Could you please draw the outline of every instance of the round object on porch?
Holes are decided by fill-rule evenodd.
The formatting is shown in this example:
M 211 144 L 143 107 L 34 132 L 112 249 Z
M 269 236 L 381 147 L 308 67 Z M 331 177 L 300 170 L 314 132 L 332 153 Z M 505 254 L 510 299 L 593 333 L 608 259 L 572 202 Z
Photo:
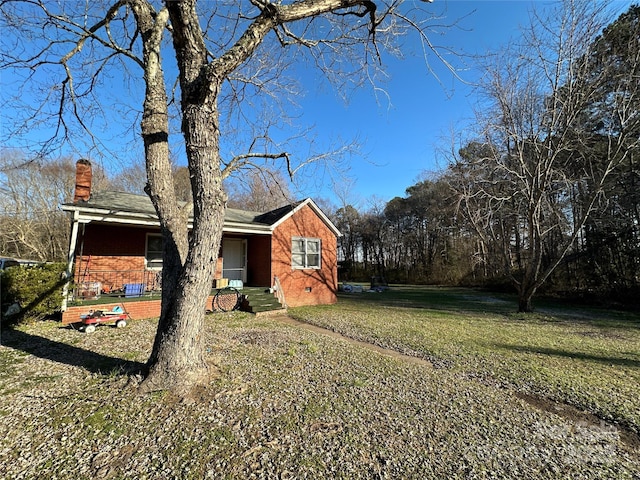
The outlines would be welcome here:
M 231 287 L 225 287 L 225 288 L 218 290 L 213 300 L 213 310 L 216 311 L 228 312 L 239 308 L 240 304 L 240 295 L 239 291 L 235 288 Z

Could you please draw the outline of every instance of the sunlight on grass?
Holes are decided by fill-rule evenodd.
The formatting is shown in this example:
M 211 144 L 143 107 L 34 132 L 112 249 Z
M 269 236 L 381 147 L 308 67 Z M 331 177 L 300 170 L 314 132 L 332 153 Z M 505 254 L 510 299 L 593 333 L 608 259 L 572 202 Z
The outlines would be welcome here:
M 638 372 L 638 322 L 625 324 L 623 316 L 614 324 L 573 319 L 547 312 L 525 317 L 509 314 L 509 302 L 500 303 L 482 294 L 475 305 L 471 290 L 409 289 L 398 292 L 347 297 L 335 306 L 291 309 L 291 313 L 356 337 L 430 359 L 432 363 L 414 362 L 274 317 L 255 317 L 234 313 L 207 316 L 204 333 L 207 353 L 220 374 L 184 401 L 165 391 L 143 396 L 136 392 L 137 371 L 152 347 L 157 320 L 132 321 L 125 329 L 101 328 L 90 336 L 49 321 L 7 333 L 8 344 L 0 349 L 0 419 L 0 478 L 74 478 L 340 478 L 350 479 L 389 478 L 636 478 L 640 464 L 623 429 L 559 415 L 529 402 L 527 395 L 550 397 L 588 406 L 590 410 L 637 427 L 637 398 L 632 391 Z
M 514 314 L 514 305 L 506 297 L 468 290 L 424 287 L 402 287 L 385 292 L 343 296 L 336 305 L 298 308 L 289 310 L 291 315 L 303 321 L 334 330 L 347 336 L 429 359 L 435 364 L 478 375 L 490 382 L 513 385 L 519 391 L 543 396 L 595 412 L 602 418 L 615 420 L 640 432 L 640 407 L 637 391 L 640 380 L 640 319 L 637 314 L 599 310 L 546 302 L 537 314 Z

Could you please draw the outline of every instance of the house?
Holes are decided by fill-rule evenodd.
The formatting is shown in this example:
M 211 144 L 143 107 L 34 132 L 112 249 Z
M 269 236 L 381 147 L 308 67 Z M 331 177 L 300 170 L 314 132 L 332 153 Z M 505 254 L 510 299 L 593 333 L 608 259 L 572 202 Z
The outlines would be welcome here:
M 267 212 L 252 212 L 227 208 L 224 221 L 222 242 L 218 258 L 215 278 L 219 287 L 229 282 L 246 287 L 259 287 L 263 290 L 276 286 L 288 306 L 294 306 L 336 303 L 337 285 L 337 242 L 340 232 L 316 204 L 310 198 Z M 72 228 L 68 273 L 74 275 L 75 298 L 107 298 L 115 291 L 126 297 L 158 292 L 162 262 L 162 240 L 154 207 L 147 196 L 113 191 L 91 192 L 90 165 L 83 164 L 81 159 L 78 164 L 74 201 L 61 207 L 72 215 Z M 78 315 L 74 314 L 63 314 L 63 322 L 69 323 Z

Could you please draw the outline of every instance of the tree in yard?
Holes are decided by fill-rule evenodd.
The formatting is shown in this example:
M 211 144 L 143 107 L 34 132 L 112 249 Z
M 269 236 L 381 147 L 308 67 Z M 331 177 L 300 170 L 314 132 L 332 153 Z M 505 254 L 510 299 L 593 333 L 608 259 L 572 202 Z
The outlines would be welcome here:
M 371 273 L 374 276 L 386 278 L 387 274 L 387 268 L 388 250 L 390 240 L 387 229 L 387 220 L 384 215 L 384 210 L 385 206 L 379 198 L 374 197 L 370 200 L 371 204 L 365 213 L 361 214 L 359 222 L 360 237 L 364 270 Z
M 595 213 L 588 219 L 582 241 L 583 252 L 578 258 L 584 272 L 583 285 L 610 297 L 616 296 L 629 298 L 640 286 L 640 167 L 639 162 L 640 146 L 636 140 L 640 137 L 640 121 L 628 121 L 626 116 L 640 114 L 640 7 L 636 4 L 605 29 L 595 43 L 592 60 L 593 72 L 607 71 L 608 81 L 601 84 L 580 120 L 594 132 L 593 142 L 605 152 L 609 147 L 608 135 L 603 135 L 601 131 L 621 132 L 626 131 L 629 141 L 626 154 L 606 182 L 607 195 L 602 198 Z M 626 97 L 631 101 L 626 103 L 627 115 L 614 115 L 621 97 Z M 577 200 L 581 199 L 579 190 L 576 194 Z
M 518 292 L 519 311 L 532 311 L 532 298 L 572 249 L 590 217 L 607 198 L 609 180 L 619 167 L 629 161 L 639 142 L 638 82 L 629 78 L 629 72 L 621 73 L 610 51 L 602 48 L 600 35 L 604 26 L 601 7 L 591 2 L 571 1 L 564 4 L 545 18 L 535 15 L 521 45 L 501 53 L 496 64 L 487 68 L 483 89 L 490 106 L 478 120 L 482 130 L 479 140 L 464 148 L 449 169 L 453 185 L 459 196 L 459 204 L 484 244 L 493 243 L 501 253 L 502 265 Z M 597 108 L 597 122 L 588 121 L 598 104 L 607 108 Z
M 101 144 L 93 126 L 109 107 L 102 97 L 114 77 L 132 84 L 140 95 L 142 107 L 133 110 L 139 114 L 147 177 L 146 190 L 156 210 L 163 238 L 162 304 L 160 321 L 141 390 L 171 389 L 181 394 L 206 380 L 210 373 L 204 354 L 203 321 L 221 239 L 226 200 L 222 182 L 235 171 L 260 160 L 283 160 L 291 174 L 296 168 L 288 152 L 274 150 L 269 132 L 274 120 L 282 114 L 279 98 L 295 95 L 295 85 L 280 74 L 297 58 L 317 66 L 342 88 L 357 78 L 374 78 L 384 51 L 396 52 L 394 38 L 410 30 L 416 32 L 428 49 L 426 15 L 419 5 L 367 0 L 303 0 L 273 3 L 261 0 L 238 3 L 184 1 L 118 0 L 105 3 L 53 2 L 36 0 L 0 3 L 3 21 L 2 67 L 22 72 L 24 84 L 35 86 L 39 69 L 46 69 L 56 88 L 41 91 L 56 102 L 39 105 L 13 122 L 18 130 L 28 128 L 31 122 L 53 119 L 52 133 L 67 139 L 80 131 L 96 145 Z M 187 232 L 186 212 L 176 196 L 168 146 L 176 131 L 170 127 L 177 116 L 188 165 L 193 207 L 193 229 Z M 221 155 L 222 134 L 236 133 L 230 125 L 253 124 L 255 133 L 246 144 L 246 152 L 228 158 Z M 273 110 L 261 117 L 253 112 L 260 101 Z M 128 112 L 117 98 L 110 116 Z M 178 84 L 167 73 L 177 69 Z
M 361 258 L 361 234 L 360 230 L 361 216 L 357 209 L 353 205 L 349 204 L 338 209 L 335 213 L 333 221 L 342 234 L 338 241 L 338 247 L 341 253 L 341 276 L 344 281 L 351 281 L 359 263 Z
M 450 200 L 451 192 L 446 182 L 437 177 L 432 179 L 423 180 L 407 188 L 405 198 L 396 197 L 390 201 L 385 209 L 388 229 L 392 234 L 389 247 L 402 248 L 400 252 L 391 253 L 389 262 L 399 271 L 404 271 L 404 281 L 410 283 L 447 283 L 459 280 L 460 272 L 459 266 L 454 266 L 452 260 L 457 256 L 454 246 L 455 215 Z
M 143 162 L 134 161 L 131 164 L 117 172 L 114 177 L 109 180 L 110 187 L 115 190 L 132 193 L 141 194 L 145 194 L 146 178 L 146 168 Z M 172 170 L 174 188 L 178 201 L 187 202 L 191 202 L 191 191 L 190 176 L 188 168 L 183 166 L 178 166 L 173 163 Z

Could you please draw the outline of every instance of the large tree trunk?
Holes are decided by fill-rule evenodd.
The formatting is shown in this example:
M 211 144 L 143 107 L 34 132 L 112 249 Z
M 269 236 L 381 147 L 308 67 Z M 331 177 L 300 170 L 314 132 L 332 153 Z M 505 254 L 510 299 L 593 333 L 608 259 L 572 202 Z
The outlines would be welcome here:
M 174 322 L 179 317 L 175 315 L 175 300 L 178 296 L 178 283 L 188 249 L 187 238 L 187 217 L 177 206 L 169 157 L 168 139 L 169 135 L 167 98 L 160 54 L 160 47 L 168 15 L 166 11 L 156 14 L 146 2 L 131 2 L 143 40 L 143 52 L 145 69 L 146 85 L 141 132 L 144 142 L 146 166 L 148 182 L 146 189 L 157 212 L 163 237 L 163 259 L 162 304 L 160 321 L 152 355 L 147 365 L 149 374 L 143 385 L 143 391 L 171 387 L 171 382 L 182 375 L 187 379 L 194 376 L 188 372 L 190 359 L 170 360 L 171 355 L 178 356 L 182 355 L 179 351 L 183 342 L 167 336 L 172 335 L 185 338 L 189 334 L 184 327 L 177 327 Z M 164 339 L 168 340 L 166 349 L 159 349 Z M 190 356 L 190 350 L 186 348 L 184 355 Z
M 534 295 L 534 291 L 528 291 L 524 292 L 520 292 L 518 297 L 518 313 L 533 313 L 533 307 L 532 300 Z
M 148 363 L 148 374 L 142 386 L 143 391 L 168 389 L 181 394 L 187 393 L 192 386 L 204 383 L 211 373 L 205 357 L 204 319 L 207 298 L 210 293 L 222 234 L 226 199 L 222 186 L 222 179 L 219 166 L 219 133 L 217 127 L 217 112 L 215 100 L 198 105 L 191 105 L 184 110 L 183 128 L 187 146 L 194 204 L 194 222 L 189 241 L 189 250 L 185 262 L 173 291 L 163 291 L 163 306 L 153 350 Z
M 538 282 L 536 278 L 529 276 L 532 273 L 525 270 L 523 277 L 516 285 L 518 296 L 518 312 L 523 313 L 532 313 L 534 310 L 533 303 L 533 299 L 541 283 Z
M 174 22 L 173 39 L 179 67 L 182 96 L 182 127 L 188 160 L 193 200 L 193 225 L 186 249 L 187 229 L 187 214 L 178 208 L 171 179 L 162 174 L 172 170 L 165 167 L 158 172 L 148 166 L 150 194 L 160 217 L 163 234 L 163 288 L 161 316 L 152 352 L 147 364 L 147 375 L 141 387 L 143 391 L 169 389 L 178 394 L 186 394 L 193 386 L 205 383 L 211 373 L 205 357 L 204 319 L 207 299 L 210 293 L 222 234 L 226 201 L 226 196 L 222 188 L 219 151 L 219 134 L 217 101 L 220 85 L 215 79 L 204 79 L 202 75 L 206 66 L 206 53 L 193 4 L 178 2 L 168 4 L 168 12 Z
M 161 45 L 169 16 L 166 8 L 156 12 L 146 1 L 132 1 L 131 6 L 143 39 L 142 43 L 146 85 L 141 128 L 145 151 L 146 172 L 148 181 L 145 190 L 149 196 L 157 213 L 163 238 L 163 261 L 162 282 L 163 298 L 169 298 L 174 291 L 188 250 L 187 212 L 179 209 L 176 196 L 169 153 L 169 126 L 168 101 L 161 58 Z M 168 304 L 163 302 L 163 313 Z
M 186 218 L 181 217 L 173 191 L 168 188 L 169 180 L 162 172 L 156 172 L 148 164 L 149 192 L 159 216 L 163 233 L 163 294 L 161 316 L 152 352 L 147 365 L 147 375 L 141 387 L 143 391 L 167 389 L 185 395 L 192 387 L 204 382 L 210 373 L 204 354 L 204 319 L 207 298 L 210 293 L 222 235 L 226 198 L 222 186 L 223 172 L 220 167 L 218 101 L 221 85 L 225 78 L 245 61 L 258 47 L 267 33 L 279 23 L 289 22 L 361 4 L 362 0 L 333 0 L 318 2 L 300 2 L 278 7 L 266 2 L 261 13 L 226 53 L 208 63 L 209 59 L 204 36 L 196 10 L 196 0 L 167 1 L 157 18 L 166 12 L 171 23 L 171 35 L 179 72 L 181 95 L 182 127 L 189 167 L 193 199 L 193 227 L 190 233 L 186 259 L 183 255 L 186 233 Z M 160 52 L 159 42 L 149 54 L 151 59 Z M 142 9 L 147 2 L 132 2 Z M 147 70 L 147 80 L 153 71 Z

